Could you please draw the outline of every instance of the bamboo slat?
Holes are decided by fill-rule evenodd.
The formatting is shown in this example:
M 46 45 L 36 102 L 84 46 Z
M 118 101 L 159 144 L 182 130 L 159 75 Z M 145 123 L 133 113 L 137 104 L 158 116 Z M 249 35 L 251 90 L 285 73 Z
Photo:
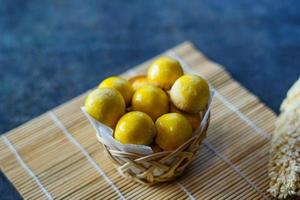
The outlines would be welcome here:
M 268 154 L 271 134 L 273 130 L 273 125 L 276 117 L 274 113 L 260 102 L 257 98 L 236 82 L 230 76 L 221 66 L 209 60 L 202 54 L 189 42 L 185 42 L 163 53 L 179 60 L 187 73 L 198 73 L 208 79 L 217 93 L 213 103 L 211 122 L 207 137 L 198 155 L 184 175 L 172 182 L 154 185 L 149 187 L 128 181 L 120 176 L 104 153 L 103 148 L 98 142 L 93 129 L 79 108 L 83 103 L 86 93 L 58 107 L 3 135 L 0 140 L 0 165 L 1 169 L 25 199 L 193 199 L 272 199 L 266 192 L 268 186 L 267 167 Z M 121 76 L 128 77 L 145 73 L 148 61 L 126 72 Z

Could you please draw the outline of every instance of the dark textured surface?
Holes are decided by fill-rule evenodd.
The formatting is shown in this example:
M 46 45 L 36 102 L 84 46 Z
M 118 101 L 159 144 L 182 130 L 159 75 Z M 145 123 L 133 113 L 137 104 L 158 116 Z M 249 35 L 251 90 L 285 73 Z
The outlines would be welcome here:
M 225 66 L 235 79 L 256 95 L 267 105 L 277 112 L 281 101 L 284 97 L 287 90 L 300 74 L 300 14 L 299 10 L 300 2 L 296 0 L 283 1 L 269 0 L 254 1 L 250 0 L 241 1 L 231 0 L 221 1 L 217 0 L 169 1 L 106 1 L 94 0 L 90 1 L 78 0 L 71 1 L 55 0 L 0 0 L 0 133 L 7 131 L 64 102 L 94 86 L 103 78 L 110 75 L 119 73 L 185 40 L 190 40 L 210 58 Z M 0 179 L 0 199 L 13 199 L 20 198 L 8 183 L 1 175 Z

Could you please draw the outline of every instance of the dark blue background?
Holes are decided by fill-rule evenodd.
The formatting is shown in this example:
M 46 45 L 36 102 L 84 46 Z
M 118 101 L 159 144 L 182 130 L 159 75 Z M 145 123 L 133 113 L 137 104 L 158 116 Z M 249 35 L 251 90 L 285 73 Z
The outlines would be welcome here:
M 148 1 L 138 0 L 134 1 L 66 0 L 0 0 L 0 133 L 5 132 L 62 103 L 98 84 L 101 79 L 112 74 L 117 74 L 185 40 L 190 40 L 210 58 L 225 66 L 235 79 L 240 82 L 276 112 L 288 88 L 300 76 L 300 0 L 262 0 L 258 1 L 248 0 L 221 0 L 158 1 L 154 0 Z M 0 178 L 0 197 L 10 199 L 19 198 L 14 190 L 7 182 L 2 174 Z

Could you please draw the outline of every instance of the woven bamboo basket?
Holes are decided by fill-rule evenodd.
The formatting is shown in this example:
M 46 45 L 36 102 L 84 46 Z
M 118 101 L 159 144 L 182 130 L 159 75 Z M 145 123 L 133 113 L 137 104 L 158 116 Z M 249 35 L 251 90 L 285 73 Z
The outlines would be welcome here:
M 120 174 L 124 177 L 143 184 L 150 185 L 160 182 L 164 182 L 172 180 L 182 174 L 187 167 L 192 161 L 195 157 L 198 151 L 203 140 L 205 139 L 207 130 L 209 125 L 210 113 L 208 110 L 208 116 L 204 126 L 200 127 L 193 133 L 193 137 L 185 143 L 173 151 L 163 151 L 151 154 L 152 155 L 142 155 L 135 153 L 121 151 L 111 148 L 99 134 L 97 134 L 97 138 L 100 143 L 103 144 L 109 158 L 113 161 L 114 165 Z M 203 121 L 204 114 L 207 112 L 207 110 L 200 112 L 201 121 Z
M 135 150 L 135 145 L 130 145 L 131 147 L 127 148 L 123 148 L 121 143 L 118 145 L 113 137 L 113 130 L 105 125 L 96 120 L 84 111 L 86 110 L 82 106 L 82 110 L 97 132 L 96 134 L 98 141 L 103 145 L 108 156 L 113 163 L 119 173 L 124 177 L 137 182 L 148 185 L 173 180 L 184 172 L 187 167 L 195 157 L 203 141 L 206 137 L 206 133 L 209 125 L 210 117 L 210 112 L 211 102 L 214 95 L 214 91 L 211 91 L 209 102 L 205 109 L 199 113 L 200 121 L 199 127 L 193 133 L 193 137 L 173 151 L 160 151 L 156 152 L 154 148 L 147 147 L 149 151 L 144 155 L 140 150 L 138 154 L 131 151 Z M 108 137 L 107 132 L 111 132 Z M 126 109 L 129 111 L 132 109 L 128 108 Z M 141 76 L 136 76 L 132 78 L 140 77 Z

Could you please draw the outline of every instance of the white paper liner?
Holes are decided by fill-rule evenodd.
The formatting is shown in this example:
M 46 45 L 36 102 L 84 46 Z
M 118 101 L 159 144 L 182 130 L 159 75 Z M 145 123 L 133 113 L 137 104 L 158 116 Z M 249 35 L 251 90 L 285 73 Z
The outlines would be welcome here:
M 91 116 L 86 112 L 84 107 L 81 107 L 81 109 L 87 118 L 93 126 L 95 128 L 97 135 L 101 137 L 105 143 L 105 145 L 109 146 L 112 149 L 119 150 L 119 151 L 135 153 L 142 155 L 148 155 L 153 154 L 153 149 L 149 146 L 143 145 L 127 144 L 123 144 L 113 138 L 113 130 L 109 127 L 98 121 Z M 207 122 L 210 110 L 211 110 L 211 103 L 216 92 L 212 91 L 211 92 L 207 110 L 201 122 L 199 128 L 193 133 L 196 134 L 200 132 L 205 126 Z M 157 173 L 160 174 L 161 172 Z

